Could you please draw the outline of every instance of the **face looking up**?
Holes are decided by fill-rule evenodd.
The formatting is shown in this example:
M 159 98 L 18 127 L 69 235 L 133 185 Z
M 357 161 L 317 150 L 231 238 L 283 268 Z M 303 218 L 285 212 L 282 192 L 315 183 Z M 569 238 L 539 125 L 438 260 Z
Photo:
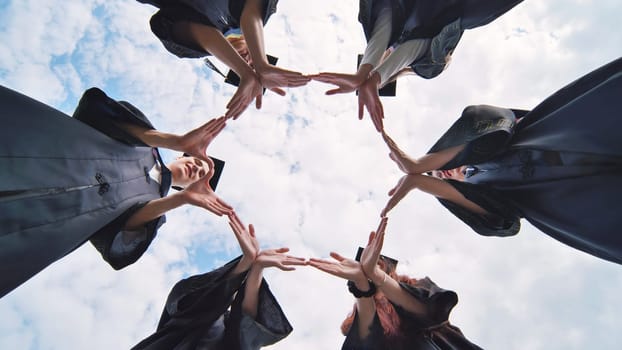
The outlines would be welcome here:
M 451 179 L 459 181 L 464 181 L 465 177 L 464 173 L 465 165 L 460 167 L 448 170 L 436 170 L 432 171 L 432 176 L 442 179 Z
M 195 182 L 209 174 L 213 174 L 214 165 L 210 158 L 208 163 L 207 162 L 197 158 L 189 156 L 190 157 L 180 157 L 169 164 L 167 166 L 171 172 L 173 185 L 181 187 L 185 187 Z M 204 180 L 209 180 L 210 176 Z

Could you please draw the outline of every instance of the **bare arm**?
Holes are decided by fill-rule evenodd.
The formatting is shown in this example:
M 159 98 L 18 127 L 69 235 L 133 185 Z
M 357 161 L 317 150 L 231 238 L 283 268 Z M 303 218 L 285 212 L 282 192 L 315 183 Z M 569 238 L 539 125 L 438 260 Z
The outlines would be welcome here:
M 431 194 L 439 198 L 450 201 L 464 208 L 477 214 L 484 215 L 488 214 L 487 211 L 475 203 L 469 200 L 465 197 L 450 184 L 443 180 L 430 176 L 415 174 L 409 174 L 402 177 L 396 186 L 388 193 L 391 197 L 380 215 L 385 217 L 389 211 L 393 208 L 413 189 L 417 188 L 424 192 Z
M 413 159 L 400 149 L 393 139 L 383 131 L 382 135 L 385 142 L 390 150 L 390 158 L 397 163 L 398 167 L 406 174 L 422 174 L 429 171 L 438 170 L 459 154 L 464 149 L 465 145 L 460 145 L 445 149 L 438 152 L 427 154 L 417 159 Z
M 152 147 L 160 147 L 178 151 L 182 151 L 180 148 L 180 136 L 175 134 L 162 132 L 154 129 L 149 129 L 145 127 L 127 123 L 119 123 L 122 128 L 136 138 L 137 138 L 146 144 Z
M 253 70 L 226 39 L 220 31 L 213 27 L 204 24 L 182 21 L 174 24 L 173 31 L 176 38 L 182 42 L 201 47 L 224 63 L 242 78 L 254 74 Z
M 262 282 L 262 273 L 264 268 L 272 267 L 276 267 L 284 271 L 292 271 L 296 269 L 292 266 L 306 265 L 306 259 L 285 254 L 290 250 L 284 247 L 282 248 L 265 250 L 260 252 L 253 263 L 247 278 L 246 282 L 244 298 L 242 302 L 242 310 L 248 315 L 256 320 L 259 294 Z
M 241 15 L 240 25 L 253 61 L 254 68 L 260 79 L 263 86 L 270 89 L 280 95 L 285 95 L 285 92 L 278 87 L 296 87 L 305 85 L 310 79 L 310 78 L 300 73 L 277 67 L 269 64 L 265 52 L 263 24 L 262 12 L 263 0 L 247 0 Z
M 163 198 L 156 199 L 149 202 L 130 217 L 126 223 L 124 228 L 127 230 L 134 230 L 143 226 L 147 223 L 161 216 L 170 210 L 178 207 L 186 203 L 187 203 L 183 197 L 181 192 L 175 193 Z

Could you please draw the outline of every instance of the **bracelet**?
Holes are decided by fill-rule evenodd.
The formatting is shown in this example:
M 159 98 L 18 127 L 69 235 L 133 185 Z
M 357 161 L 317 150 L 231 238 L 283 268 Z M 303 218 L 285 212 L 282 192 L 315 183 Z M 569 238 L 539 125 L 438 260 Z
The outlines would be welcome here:
M 362 297 L 367 298 L 373 296 L 376 292 L 377 290 L 375 285 L 372 281 L 368 281 L 370 287 L 368 291 L 362 291 L 358 289 L 353 281 L 348 281 L 347 283 L 348 289 L 353 295 L 356 298 L 360 298 Z

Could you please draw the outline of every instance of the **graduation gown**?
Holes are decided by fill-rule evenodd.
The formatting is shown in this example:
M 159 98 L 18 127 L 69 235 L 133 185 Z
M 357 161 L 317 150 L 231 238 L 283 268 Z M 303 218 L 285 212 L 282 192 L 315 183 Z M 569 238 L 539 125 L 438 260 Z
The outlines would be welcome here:
M 244 297 L 246 272 L 236 276 L 229 275 L 241 258 L 237 258 L 223 266 L 210 272 L 181 280 L 173 287 L 168 297 L 156 331 L 131 349 L 137 350 L 253 350 L 276 343 L 288 335 L 293 330 L 280 306 L 271 292 L 265 280 L 263 280 L 259 291 L 257 317 L 253 319 L 242 312 L 241 304 Z
M 417 75 L 427 79 L 434 78 L 444 70 L 446 65 L 446 56 L 452 53 L 457 46 L 464 30 L 475 28 L 489 23 L 511 9 L 523 0 L 436 0 L 432 1 L 410 0 L 360 0 L 358 20 L 362 25 L 367 41 L 371 37 L 378 12 L 378 6 L 384 1 L 390 1 L 392 12 L 392 33 L 389 43 L 389 47 L 414 39 L 426 38 L 431 40 L 430 46 L 425 54 L 411 63 L 410 66 Z
M 570 246 L 609 261 L 622 263 L 622 237 L 619 233 L 622 222 L 619 213 L 619 202 L 622 196 L 622 140 L 619 135 L 619 115 L 622 108 L 622 59 L 617 59 L 568 85 L 545 100 L 531 111 L 521 111 L 489 106 L 472 106 L 465 109 L 461 117 L 432 148 L 431 153 L 464 143 L 465 149 L 442 168 L 451 169 L 466 164 L 465 182 L 449 181 L 464 196 L 488 211 L 490 215 L 477 215 L 446 200 L 441 200 L 442 204 L 477 232 L 484 235 L 505 236 L 516 234 L 520 227 L 519 219 L 523 217 L 544 233 Z M 517 124 L 516 117 L 522 118 Z
M 175 22 L 186 21 L 202 24 L 216 28 L 224 34 L 229 30 L 240 28 L 240 19 L 246 0 L 136 0 L 142 3 L 147 3 L 159 8 L 158 12 L 151 17 L 150 24 L 152 32 L 157 36 L 168 51 L 181 58 L 197 58 L 212 55 L 201 47 L 190 45 L 179 40 L 173 34 L 173 26 Z M 272 14 L 276 12 L 278 0 L 263 0 L 264 5 L 262 17 L 264 26 Z
M 120 269 L 136 261 L 144 252 L 166 219 L 162 216 L 131 232 L 122 230 L 126 221 L 149 201 L 166 195 L 170 182 L 170 172 L 164 166 L 156 149 L 149 147 L 123 130 L 114 122 L 122 122 L 153 128 L 147 118 L 138 110 L 126 102 L 118 102 L 109 98 L 101 90 L 93 88 L 85 92 L 72 118 L 57 110 L 7 88 L 0 87 L 0 103 L 2 107 L 0 135 L 2 142 L 0 146 L 0 298 L 49 265 L 90 240 L 113 268 Z M 151 179 L 148 174 L 157 162 L 162 168 L 162 185 Z
M 451 311 L 458 301 L 457 295 L 454 291 L 445 290 L 439 287 L 427 277 L 418 281 L 413 285 L 400 282 L 402 288 L 424 305 L 428 316 L 423 319 L 407 311 L 396 304 L 392 304 L 400 318 L 400 328 L 402 337 L 390 341 L 384 334 L 377 314 L 372 323 L 368 337 L 363 340 L 358 333 L 358 315 L 357 313 L 341 350 L 378 350 L 383 349 L 402 350 L 475 350 L 481 348 L 469 341 L 462 333 L 459 328 L 450 324 L 448 320 Z

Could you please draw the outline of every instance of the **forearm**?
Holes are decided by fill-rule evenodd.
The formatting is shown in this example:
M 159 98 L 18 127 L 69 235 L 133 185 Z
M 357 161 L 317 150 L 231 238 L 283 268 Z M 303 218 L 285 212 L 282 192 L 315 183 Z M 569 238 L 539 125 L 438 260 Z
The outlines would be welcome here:
M 254 264 L 251 268 L 246 280 L 244 298 L 242 302 L 242 311 L 252 318 L 255 319 L 257 315 L 258 301 L 259 297 L 259 293 L 261 286 L 263 277 L 262 273 L 264 268 L 257 266 L 259 265 Z
M 134 230 L 139 228 L 151 221 L 161 216 L 170 210 L 178 207 L 186 203 L 181 192 L 178 192 L 163 198 L 156 199 L 149 202 L 130 217 L 123 228 L 129 230 Z
M 379 268 L 377 268 L 371 279 L 376 286 L 378 291 L 383 293 L 391 302 L 400 306 L 411 313 L 424 317 L 425 317 L 426 313 L 425 305 L 416 299 L 401 287 L 398 281 L 395 280 Z
M 191 22 L 181 22 L 175 24 L 174 31 L 176 36 L 182 37 L 186 40 L 202 48 L 220 60 L 241 77 L 245 76 L 249 74 L 254 74 L 253 70 L 231 45 L 226 39 L 222 33 L 215 28 L 207 25 Z
M 433 195 L 436 197 L 450 201 L 474 213 L 482 215 L 488 214 L 487 211 L 475 203 L 469 200 L 450 184 L 444 180 L 430 176 L 422 175 L 409 175 L 412 176 L 416 176 L 417 178 L 415 182 L 418 189 L 422 191 Z
M 449 148 L 448 148 L 438 152 L 427 154 L 417 159 L 413 160 L 414 166 L 412 170 L 412 174 L 422 174 L 431 171 L 440 169 L 446 164 L 454 158 L 464 149 L 465 145 L 461 145 Z
M 380 11 L 376 20 L 374 26 L 371 36 L 368 42 L 361 62 L 361 66 L 365 65 L 369 65 L 372 69 L 379 65 L 388 47 L 391 33 L 391 7 L 385 7 Z
M 266 57 L 265 51 L 263 25 L 262 12 L 263 0 L 247 0 L 243 9 L 240 21 L 241 28 L 250 53 L 252 58 L 255 69 L 259 72 L 261 69 L 269 64 Z
M 403 69 L 407 67 L 414 61 L 423 55 L 426 51 L 429 45 L 429 39 L 413 39 L 400 45 L 392 52 L 388 56 L 383 62 L 374 69 L 380 76 L 380 85 L 386 84 L 392 77 Z
M 160 147 L 179 151 L 180 136 L 175 134 L 167 133 L 152 129 L 136 125 L 125 123 L 121 123 L 122 128 L 133 136 L 139 139 L 146 144 L 152 147 Z
M 374 301 L 373 296 L 372 297 L 362 298 L 356 298 L 356 306 L 358 317 L 358 334 L 360 335 L 361 339 L 365 339 L 369 335 L 371 326 L 376 313 L 376 309 Z M 370 285 L 368 282 L 367 278 L 363 276 L 363 278 L 353 281 L 358 289 L 362 291 L 366 291 L 370 289 Z

